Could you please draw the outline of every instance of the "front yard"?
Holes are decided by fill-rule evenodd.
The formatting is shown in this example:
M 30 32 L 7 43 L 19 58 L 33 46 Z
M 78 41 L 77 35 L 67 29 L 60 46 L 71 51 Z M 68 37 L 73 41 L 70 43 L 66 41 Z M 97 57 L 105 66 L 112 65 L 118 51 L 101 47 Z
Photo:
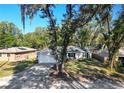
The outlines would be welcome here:
M 52 77 L 50 76 L 51 72 L 51 64 L 37 64 L 33 66 L 31 66 L 36 63 L 34 61 L 30 62 L 29 61 L 17 63 L 8 63 L 1 65 L 1 67 L 0 76 L 3 77 L 3 78 L 0 78 L 0 88 L 3 89 L 20 89 L 24 88 L 37 89 L 46 89 L 50 88 L 65 89 L 102 89 L 108 89 L 112 88 L 113 89 L 120 88 L 124 88 L 124 74 L 113 71 L 111 71 L 103 64 L 96 60 L 92 59 L 93 60 L 83 60 L 77 61 L 75 60 L 65 63 L 65 69 L 69 75 L 62 78 L 58 78 Z M 12 76 L 4 77 L 2 76 L 4 76 L 19 72 L 21 73 L 15 74 Z M 26 69 L 27 67 L 30 67 L 30 68 Z M 26 70 L 24 70 L 25 68 Z M 23 72 L 20 72 L 21 71 Z
M 36 65 L 36 61 L 24 61 L 20 62 L 0 62 L 0 77 L 3 77 L 14 74 L 15 73 L 20 72 L 24 70 L 28 67 L 30 67 L 34 65 L 35 63 Z
M 120 73 L 115 71 L 110 71 L 110 68 L 109 68 L 104 64 L 94 59 L 90 60 L 78 60 L 78 61 L 76 60 L 70 61 L 66 63 L 65 64 L 65 69 L 68 73 L 76 78 L 81 79 L 84 77 L 97 77 L 106 76 L 116 80 L 124 80 L 124 73 Z M 0 62 L 0 77 L 3 77 L 11 75 L 15 73 L 21 72 L 22 71 L 29 67 L 34 66 L 32 65 L 36 64 L 36 61 L 23 61 L 21 62 Z
M 104 78 L 111 79 L 117 81 L 124 81 L 124 73 L 120 73 L 115 71 L 110 71 L 110 68 L 103 63 L 100 62 L 94 59 L 90 60 L 84 60 L 74 61 L 70 61 L 65 64 L 65 70 L 69 73 L 74 77 L 80 80 L 87 79 L 95 80 Z

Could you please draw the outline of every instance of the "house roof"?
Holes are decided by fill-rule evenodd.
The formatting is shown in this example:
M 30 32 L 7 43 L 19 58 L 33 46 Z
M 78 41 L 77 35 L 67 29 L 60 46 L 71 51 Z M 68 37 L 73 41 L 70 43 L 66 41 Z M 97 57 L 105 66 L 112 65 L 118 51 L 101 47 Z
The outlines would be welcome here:
M 12 47 L 10 48 L 0 49 L 0 53 L 20 53 L 29 52 L 36 51 L 36 49 L 25 47 Z
M 67 48 L 67 52 L 76 52 L 74 53 L 81 52 L 79 53 L 83 52 L 87 52 L 79 47 L 75 46 L 68 46 Z
M 70 53 L 78 53 L 87 52 L 84 50 L 79 47 L 73 46 L 68 46 L 67 48 L 67 52 Z M 41 54 L 45 55 L 48 54 L 52 52 L 51 49 L 47 48 L 45 48 L 45 49 L 41 51 Z M 58 53 L 59 52 L 60 52 L 62 47 L 61 46 L 57 46 Z
M 47 48 L 46 48 L 41 51 L 37 53 L 39 53 L 43 55 L 49 55 L 51 52 L 51 50 Z

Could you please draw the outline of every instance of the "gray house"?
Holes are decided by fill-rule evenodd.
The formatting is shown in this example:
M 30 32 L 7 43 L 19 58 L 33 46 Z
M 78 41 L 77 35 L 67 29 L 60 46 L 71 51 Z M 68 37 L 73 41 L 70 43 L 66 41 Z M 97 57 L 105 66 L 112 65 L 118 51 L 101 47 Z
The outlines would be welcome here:
M 91 52 L 89 50 L 85 49 L 81 49 L 80 47 L 72 46 L 68 46 L 67 49 L 67 58 L 70 59 L 80 59 L 91 58 L 92 56 Z
M 68 46 L 67 49 L 67 59 L 80 59 L 91 58 L 92 56 L 90 52 L 91 51 L 89 51 L 85 49 L 85 50 L 75 46 Z M 57 63 L 57 62 L 54 57 L 55 56 L 51 54 L 51 50 L 47 48 L 37 53 L 38 57 L 37 55 L 38 63 L 50 63 L 54 64 Z M 59 51 L 61 47 L 58 47 L 58 51 Z
M 105 49 L 101 51 L 98 50 L 93 53 L 93 57 L 101 61 L 104 61 L 108 59 L 109 54 L 107 49 Z M 118 61 L 124 65 L 124 48 L 122 47 L 121 47 L 118 52 L 117 56 L 116 57 L 116 61 Z

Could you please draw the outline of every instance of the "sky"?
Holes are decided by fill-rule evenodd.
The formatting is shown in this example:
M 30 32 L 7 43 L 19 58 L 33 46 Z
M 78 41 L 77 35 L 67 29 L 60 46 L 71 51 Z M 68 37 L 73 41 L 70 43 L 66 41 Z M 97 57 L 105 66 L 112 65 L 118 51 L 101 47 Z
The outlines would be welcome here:
M 41 27 L 45 27 L 49 24 L 48 23 L 46 19 L 42 19 L 38 16 L 40 15 L 35 15 L 35 16 L 33 20 L 31 25 L 30 22 L 30 21 L 27 17 L 26 20 L 25 30 L 24 32 L 23 27 L 21 19 L 20 6 L 16 4 L 0 4 L 0 22 L 3 21 L 13 22 L 18 28 L 22 30 L 23 33 L 33 32 L 35 29 L 35 28 L 40 26 Z M 65 10 L 65 5 L 61 4 L 55 6 L 57 7 L 54 9 L 54 14 L 57 20 L 57 24 L 60 24 L 62 19 L 63 19 L 63 13 L 64 15 L 66 8 Z M 115 6 L 112 11 L 113 11 L 113 19 L 116 19 L 118 15 L 118 13 L 121 9 L 121 5 L 115 5 Z

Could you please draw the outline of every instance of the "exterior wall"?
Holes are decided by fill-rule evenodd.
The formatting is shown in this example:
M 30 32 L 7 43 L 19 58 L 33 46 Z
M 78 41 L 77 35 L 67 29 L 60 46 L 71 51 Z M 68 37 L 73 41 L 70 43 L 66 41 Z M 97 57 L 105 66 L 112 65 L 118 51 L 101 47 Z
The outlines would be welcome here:
M 9 54 L 1 54 L 0 61 L 15 61 L 15 54 L 10 54 L 9 58 L 7 55 Z
M 31 60 L 36 59 L 37 55 L 36 52 L 30 52 L 26 53 L 21 53 L 15 54 L 15 61 L 20 61 L 27 60 Z
M 22 53 L 14 54 L 10 54 L 9 58 L 8 56 L 7 58 L 7 54 L 1 54 L 0 61 L 17 61 L 30 60 L 36 59 L 37 56 L 36 52 L 25 52 L 27 53 Z
M 38 63 L 47 63 L 56 64 L 57 62 L 52 55 L 45 55 L 41 53 L 39 53 L 38 56 Z
M 103 57 L 97 54 L 93 54 L 92 57 L 98 60 L 103 62 L 107 60 L 107 57 Z
M 108 58 L 109 54 L 107 49 L 103 50 L 105 51 L 100 51 L 96 50 L 93 54 L 93 57 L 101 61 L 106 61 Z M 115 61 L 119 61 L 121 59 L 118 59 L 124 57 L 124 49 L 122 48 L 120 48 L 118 53 L 116 57 L 115 56 Z
M 109 57 L 104 57 L 98 54 L 93 54 L 92 57 L 98 60 L 103 62 L 107 60 L 108 58 Z M 115 61 L 118 61 L 119 59 L 118 55 L 115 59 Z

